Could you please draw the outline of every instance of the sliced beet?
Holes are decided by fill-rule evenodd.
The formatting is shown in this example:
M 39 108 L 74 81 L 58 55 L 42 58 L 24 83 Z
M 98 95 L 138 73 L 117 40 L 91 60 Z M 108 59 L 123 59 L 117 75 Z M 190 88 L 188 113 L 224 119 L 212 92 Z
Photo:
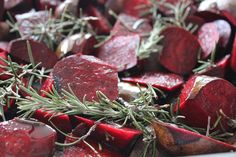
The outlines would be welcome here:
M 136 52 L 139 46 L 141 40 L 139 35 L 135 34 L 131 34 L 124 36 L 123 34 L 122 36 L 116 35 L 112 36 L 111 39 L 110 39 L 103 44 L 99 49 L 98 55 L 97 56 L 104 61 L 105 61 L 114 66 L 117 67 L 117 68 L 119 72 L 122 71 L 129 69 L 135 66 L 136 66 L 137 62 L 137 52 Z
M 154 122 L 153 123 L 153 127 L 155 131 L 157 139 L 158 144 L 171 153 L 175 156 L 203 154 L 211 153 L 215 153 L 231 151 L 235 151 L 236 149 L 233 145 L 228 144 L 211 138 L 206 136 L 201 135 L 197 133 L 192 132 L 166 123 L 156 121 Z
M 98 20 L 94 20 L 90 21 L 90 22 L 94 29 L 98 34 L 109 34 L 110 32 L 111 27 L 109 23 L 105 17 L 98 9 L 91 5 L 90 5 L 86 8 L 85 12 L 90 16 L 93 16 L 98 18 Z
M 101 91 L 106 95 L 112 100 L 117 99 L 118 95 L 118 77 L 116 68 L 99 59 L 92 56 L 84 55 L 72 55 L 65 58 L 60 61 L 54 66 L 52 74 L 55 82 L 54 84 L 56 88 L 57 88 L 59 92 L 63 89 L 69 91 L 69 86 L 73 91 L 76 96 L 82 101 L 85 97 L 87 101 L 97 100 L 96 93 L 97 91 Z
M 236 17 L 234 16 L 230 13 L 224 10 L 223 11 L 222 9 L 221 14 L 226 17 L 229 22 L 234 26 L 236 26 Z
M 138 84 L 145 85 L 150 84 L 154 87 L 159 88 L 163 90 L 170 91 L 172 91 L 180 87 L 184 82 L 183 78 L 180 76 L 175 74 L 155 72 L 157 73 L 148 72 L 150 73 L 145 73 L 140 76 L 138 76 L 122 78 L 123 81 L 127 82 L 136 83 L 134 84 L 140 83 Z
M 201 58 L 204 59 L 206 59 L 216 48 L 217 43 L 219 42 L 220 36 L 217 26 L 215 23 L 211 22 L 212 23 L 206 23 L 199 29 L 198 34 L 198 40 L 201 46 L 202 50 Z
M 0 123 L 0 151 L 1 155 L 5 156 L 24 157 L 43 157 L 52 156 L 55 149 L 56 132 L 50 127 L 42 123 L 38 122 L 21 119 L 15 118 L 15 119 L 8 121 Z
M 231 68 L 235 73 L 236 71 L 236 35 L 234 39 L 233 48 L 231 54 L 231 63 L 230 61 Z
M 30 0 L 4 0 L 5 4 L 4 2 L 4 9 L 8 11 L 14 15 L 17 14 L 26 12 L 32 9 L 32 1 Z
M 140 7 L 142 6 L 146 6 L 150 5 L 150 4 L 149 0 L 125 0 L 123 6 L 123 12 L 130 15 L 137 17 L 140 17 L 141 15 L 145 10 L 145 8 Z
M 200 46 L 195 36 L 194 36 L 189 32 L 181 28 L 177 27 L 168 27 L 161 33 L 164 37 L 163 42 L 163 47 L 162 51 L 160 55 L 160 62 L 162 66 L 163 66 L 170 71 L 179 74 L 186 74 L 190 73 L 197 63 L 197 58 L 200 51 Z
M 81 34 L 75 34 L 65 39 L 61 42 L 57 48 L 56 53 L 58 57 L 62 57 L 66 55 L 68 55 L 68 53 L 77 54 L 75 53 L 90 54 L 95 50 L 93 48 L 96 43 L 96 39 L 95 38 L 92 34 L 88 33 L 84 34 L 80 33 Z
M 40 66 L 47 68 L 51 68 L 54 66 L 58 59 L 56 55 L 43 43 L 37 42 L 38 41 L 29 40 L 29 44 L 31 48 L 32 52 L 32 54 L 35 64 L 40 63 L 42 64 Z M 27 40 L 23 39 L 15 39 L 17 40 L 12 40 L 9 45 L 8 50 L 10 54 L 16 62 L 21 63 L 30 63 L 30 60 L 27 47 Z
M 35 31 L 35 27 L 38 26 L 40 29 L 40 25 L 42 28 L 42 25 L 46 23 L 46 22 L 49 18 L 49 12 L 47 11 L 39 11 L 35 12 L 35 11 L 25 13 L 16 15 L 15 17 L 17 21 L 17 23 L 19 30 L 20 34 L 25 38 L 29 38 L 32 39 L 37 40 L 39 39 L 34 39 L 35 38 L 31 36 L 33 31 Z
M 112 125 L 106 124 L 104 123 L 100 123 L 91 134 L 88 139 L 90 139 L 98 142 L 122 153 L 123 155 L 125 154 L 129 154 L 134 144 L 137 140 L 142 134 L 142 132 L 137 130 L 123 127 L 122 128 L 118 128 Z M 76 116 L 75 116 L 73 121 L 75 126 L 77 125 L 77 129 L 74 129 L 73 134 L 78 137 L 83 136 L 88 130 L 88 129 L 94 125 L 94 121 L 84 118 Z M 81 129 L 81 124 L 83 129 Z
M 189 79 L 186 83 L 180 95 L 180 100 L 179 109 L 177 104 L 176 106 L 176 110 L 180 109 L 179 110 L 180 114 L 186 116 L 185 121 L 190 125 L 195 127 L 199 127 L 206 128 L 208 123 L 208 117 L 211 117 L 211 126 L 216 122 L 217 118 L 217 112 L 218 114 L 221 108 L 225 114 L 231 118 L 236 118 L 236 88 L 229 82 L 221 78 L 213 77 L 203 75 L 201 76 L 195 76 Z M 229 129 L 227 124 L 227 120 L 223 118 L 221 122 L 225 129 Z
M 198 74 L 205 75 L 216 77 L 224 78 L 227 70 L 229 66 L 230 60 L 230 55 L 226 55 L 226 56 L 217 62 L 216 61 L 215 65 L 208 68 L 204 71 Z
M 111 34 L 122 35 L 127 35 L 129 33 L 136 33 L 140 35 L 147 35 L 152 29 L 151 25 L 149 24 L 147 19 L 142 18 L 138 18 L 127 14 L 123 14 L 123 13 L 119 15 L 117 20 L 114 26 L 111 31 Z

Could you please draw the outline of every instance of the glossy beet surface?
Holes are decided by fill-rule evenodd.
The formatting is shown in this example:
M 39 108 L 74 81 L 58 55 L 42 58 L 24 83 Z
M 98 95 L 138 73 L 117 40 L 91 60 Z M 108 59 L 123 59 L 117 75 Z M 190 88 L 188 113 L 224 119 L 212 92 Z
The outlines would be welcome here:
M 117 71 L 121 71 L 132 68 L 133 67 L 137 64 L 137 51 L 140 41 L 141 40 L 139 35 L 135 35 L 132 34 L 125 36 L 124 35 L 120 36 L 115 36 L 111 37 L 111 39 L 106 42 L 99 48 L 98 57 L 99 58 L 108 63 L 114 66 L 119 70 Z M 129 43 L 128 45 L 126 44 Z
M 110 99 L 115 100 L 118 96 L 118 78 L 116 68 L 111 66 L 99 59 L 93 56 L 83 55 L 72 55 L 61 60 L 54 66 L 52 74 L 55 82 L 54 84 L 58 91 L 61 91 L 62 89 L 69 90 L 69 86 L 78 98 L 81 100 L 85 99 L 90 101 L 97 100 L 96 91 L 100 91 L 107 95 Z
M 172 154 L 171 156 L 193 155 L 198 154 L 204 154 L 221 152 L 225 152 L 233 150 L 236 150 L 236 147 L 231 145 L 211 138 L 180 128 L 177 127 L 166 123 L 156 121 L 152 123 L 156 134 L 158 145 L 162 147 Z
M 53 129 L 46 125 L 42 123 L 38 122 L 21 119 L 15 118 L 15 119 L 5 122 L 0 123 L 0 151 L 1 157 L 10 157 L 8 156 L 15 157 L 49 157 L 53 154 L 55 147 L 54 148 L 54 143 L 56 139 L 56 133 Z
M 155 87 L 168 91 L 172 91 L 180 87 L 184 82 L 183 78 L 180 76 L 175 74 L 161 73 L 153 73 L 149 72 L 151 73 L 146 73 L 140 76 L 133 77 L 129 77 L 123 78 L 121 79 L 126 82 L 131 82 L 136 84 L 138 83 L 142 85 L 145 85 L 150 84 Z
M 195 76 L 189 79 L 185 85 L 181 93 L 180 98 L 180 104 L 179 109 L 180 113 L 186 117 L 185 120 L 188 124 L 192 126 L 205 128 L 208 123 L 208 117 L 211 116 L 211 126 L 214 124 L 217 118 L 217 112 L 219 113 L 220 109 L 222 109 L 224 113 L 228 116 L 232 118 L 236 118 L 236 88 L 229 82 L 223 79 L 215 77 L 206 76 Z M 221 122 L 224 127 L 228 128 L 226 120 L 222 118 Z M 176 105 L 176 111 L 178 108 Z

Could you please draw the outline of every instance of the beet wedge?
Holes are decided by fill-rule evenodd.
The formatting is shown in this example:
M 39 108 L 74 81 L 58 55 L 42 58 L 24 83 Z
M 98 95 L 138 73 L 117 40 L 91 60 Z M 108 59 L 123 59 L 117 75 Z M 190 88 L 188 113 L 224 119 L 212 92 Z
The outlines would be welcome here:
M 135 66 L 136 66 L 137 62 L 137 52 L 136 52 L 139 46 L 141 40 L 139 35 L 133 34 L 128 34 L 130 35 L 122 36 L 117 35 L 113 36 L 99 48 L 98 57 L 99 58 L 104 61 L 116 67 L 117 67 L 118 71 L 120 72 L 131 68 Z
M 97 141 L 104 144 L 105 145 L 110 147 L 123 153 L 124 154 L 129 154 L 130 150 L 131 152 L 132 147 L 139 137 L 141 137 L 142 133 L 141 131 L 133 129 L 122 127 L 123 128 L 118 128 L 115 126 L 103 123 L 99 123 L 101 124 L 98 124 L 94 132 L 92 132 L 89 138 Z M 93 126 L 95 122 L 92 120 L 87 119 L 82 117 L 76 116 L 72 117 L 71 118 L 72 122 L 72 126 L 77 126 L 77 128 L 80 124 L 84 124 L 87 129 Z M 78 129 L 74 129 L 74 134 L 78 136 L 82 136 L 81 133 L 80 129 L 76 128 Z
M 72 55 L 61 60 L 54 66 L 52 74 L 54 80 L 54 84 L 56 88 L 59 92 L 63 89 L 69 91 L 71 87 L 71 89 L 78 98 L 82 101 L 84 98 L 89 101 L 97 100 L 96 93 L 97 91 L 101 91 L 106 95 L 112 100 L 117 99 L 118 95 L 118 76 L 116 68 L 97 58 L 92 56 L 84 55 Z
M 214 153 L 224 152 L 231 151 L 235 151 L 236 147 L 232 145 L 213 139 L 209 137 L 198 134 L 169 124 L 157 121 L 154 121 L 152 125 L 155 131 L 157 139 L 158 145 L 161 146 L 168 151 L 174 156 L 191 155 L 201 154 Z
M 231 54 L 231 59 L 230 64 L 231 68 L 235 73 L 236 71 L 236 35 L 234 39 L 233 48 Z
M 180 109 L 179 110 L 180 114 L 185 116 L 185 121 L 190 125 L 196 127 L 206 128 L 208 123 L 208 117 L 211 116 L 211 123 L 210 121 L 211 127 L 216 122 L 217 118 L 217 113 L 222 109 L 225 114 L 231 118 L 236 118 L 236 88 L 229 82 L 221 78 L 213 77 L 203 75 L 201 76 L 195 76 L 189 79 L 186 83 L 180 95 L 180 101 L 179 108 L 176 104 L 176 110 Z M 220 123 L 226 128 L 224 129 L 229 129 L 229 126 L 227 124 L 227 120 L 223 118 Z
M 32 54 L 35 64 L 41 63 L 40 66 L 43 67 L 50 69 L 51 68 L 54 66 L 58 59 L 56 55 L 43 43 L 31 40 L 28 40 L 29 42 L 30 47 L 32 51 Z M 23 39 L 15 39 L 17 40 L 12 40 L 9 45 L 8 50 L 10 54 L 15 61 L 19 63 L 30 63 L 30 59 L 27 47 L 27 40 Z
M 12 156 L 13 157 L 48 157 L 52 156 L 55 148 L 56 132 L 50 127 L 42 123 L 34 121 L 15 118 L 15 119 L 8 121 L 0 123 L 0 154 L 4 157 Z
M 142 74 L 144 75 L 131 77 L 122 78 L 123 81 L 127 82 L 136 83 L 134 84 L 140 83 L 138 84 L 145 85 L 150 84 L 154 87 L 167 91 L 174 91 L 174 90 L 179 88 L 184 82 L 183 78 L 180 76 L 175 74 L 156 72 L 151 72 L 147 73 Z
M 195 36 L 194 36 L 189 32 L 181 28 L 177 27 L 168 27 L 161 33 L 164 37 L 163 42 L 163 49 L 160 55 L 160 59 L 159 59 L 162 66 L 163 66 L 170 71 L 179 74 L 186 74 L 190 73 L 197 63 L 197 58 L 200 51 L 200 46 Z

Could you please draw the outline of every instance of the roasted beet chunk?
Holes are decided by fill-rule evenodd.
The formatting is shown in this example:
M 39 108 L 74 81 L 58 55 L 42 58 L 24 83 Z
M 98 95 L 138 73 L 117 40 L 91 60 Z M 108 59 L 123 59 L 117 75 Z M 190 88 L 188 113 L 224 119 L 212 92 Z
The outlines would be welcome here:
M 167 69 L 172 72 L 179 74 L 186 74 L 190 73 L 197 63 L 197 59 L 200 48 L 200 46 L 196 38 L 189 32 L 181 28 L 175 27 L 169 27 L 162 32 L 163 37 L 164 35 L 163 44 L 163 49 L 160 56 L 160 63 Z
M 33 57 L 35 64 L 40 63 L 41 63 L 41 66 L 47 68 L 51 68 L 54 66 L 58 59 L 56 55 L 44 44 L 36 41 L 30 40 L 29 39 L 29 44 L 31 48 Z M 29 53 L 27 47 L 27 40 L 21 39 L 18 39 L 11 41 L 9 45 L 8 50 L 13 59 L 20 63 L 28 63 L 30 62 Z
M 229 82 L 223 79 L 215 77 L 206 76 L 202 75 L 203 76 L 197 76 L 193 77 L 187 81 L 184 88 L 181 93 L 180 98 L 180 102 L 179 109 L 180 113 L 186 117 L 185 120 L 188 124 L 192 126 L 206 128 L 208 121 L 208 117 L 211 117 L 211 126 L 216 122 L 217 118 L 217 113 L 222 109 L 225 114 L 231 118 L 236 118 L 236 88 Z M 221 122 L 225 129 L 229 128 L 226 119 L 222 119 Z M 176 105 L 176 111 L 178 108 Z
M 131 34 L 127 36 L 115 36 L 111 37 L 111 39 L 104 43 L 100 48 L 98 54 L 98 58 L 103 59 L 101 60 L 105 61 L 114 66 L 117 67 L 118 71 L 121 71 L 132 68 L 133 67 L 137 64 L 137 57 L 136 52 L 140 42 L 140 36 L 138 35 L 133 35 Z
M 140 76 L 132 77 L 123 78 L 122 80 L 126 82 L 131 82 L 136 84 L 137 83 L 144 85 L 150 84 L 155 87 L 165 90 L 170 91 L 172 91 L 180 87 L 184 82 L 183 78 L 181 76 L 174 74 L 163 73 L 159 73 L 155 72 L 157 73 L 146 73 Z
M 56 138 L 56 133 L 53 129 L 46 125 L 42 123 L 34 121 L 15 118 L 15 119 L 8 121 L 0 123 L 0 154 L 4 157 L 9 157 L 7 156 L 16 157 L 51 157 L 54 151 L 54 145 Z
M 54 67 L 52 72 L 55 83 L 54 83 L 59 92 L 63 89 L 68 91 L 70 87 L 78 98 L 81 100 L 86 96 L 86 100 L 92 101 L 93 100 L 97 100 L 96 95 L 96 91 L 101 91 L 111 99 L 113 100 L 118 97 L 118 77 L 116 69 L 108 64 L 99 59 L 92 56 L 84 55 L 72 55 L 65 58 L 58 62 Z
M 232 150 L 236 150 L 236 147 L 226 143 L 198 134 L 172 125 L 161 122 L 153 122 L 153 126 L 156 134 L 158 145 L 160 145 L 172 154 L 171 156 L 187 155 L 204 154 L 210 153 L 225 152 Z

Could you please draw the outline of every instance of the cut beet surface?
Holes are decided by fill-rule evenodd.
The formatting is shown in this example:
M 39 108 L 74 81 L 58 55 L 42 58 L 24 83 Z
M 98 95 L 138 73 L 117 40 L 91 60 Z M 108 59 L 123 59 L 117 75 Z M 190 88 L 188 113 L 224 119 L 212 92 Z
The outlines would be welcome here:
M 54 66 L 58 59 L 56 55 L 44 44 L 36 41 L 30 40 L 29 39 L 29 44 L 31 48 L 32 52 L 32 54 L 35 64 L 41 63 L 40 67 L 51 68 Z M 21 39 L 17 39 L 11 41 L 8 48 L 8 51 L 14 60 L 15 61 L 19 63 L 30 63 L 29 52 L 28 54 L 27 44 L 27 40 Z
M 15 119 L 8 121 L 0 123 L 0 154 L 4 157 L 10 157 L 8 156 L 17 157 L 48 157 L 52 156 L 55 148 L 54 145 L 56 138 L 56 132 L 50 127 L 42 123 L 38 122 L 21 119 L 15 118 Z
M 190 73 L 197 63 L 197 57 L 200 51 L 200 46 L 195 36 L 194 36 L 189 32 L 181 28 L 177 27 L 170 27 L 168 28 L 167 28 L 161 33 L 164 37 L 162 43 L 163 41 L 163 49 L 160 55 L 160 59 L 159 59 L 162 66 L 163 66 L 170 71 L 179 74 L 186 74 Z
M 34 11 L 33 11 L 25 13 L 16 15 L 15 17 L 17 21 L 18 29 L 19 27 L 19 32 L 24 38 L 37 40 L 39 39 L 35 39 L 31 36 L 32 34 L 32 32 L 37 31 L 34 29 L 38 27 L 40 30 L 40 27 L 44 27 L 43 26 L 49 18 L 49 12 L 47 11 L 40 11 L 36 12 Z
M 69 86 L 77 97 L 82 101 L 85 97 L 87 101 L 97 100 L 96 93 L 98 91 L 100 91 L 110 98 L 112 100 L 117 99 L 118 95 L 118 76 L 116 68 L 97 58 L 92 56 L 84 55 L 72 55 L 65 58 L 60 61 L 54 66 L 52 74 L 55 82 L 54 84 L 57 90 L 61 93 L 62 89 L 69 91 Z
M 147 19 L 143 19 L 128 15 L 129 14 L 123 14 L 123 13 L 119 15 L 117 20 L 114 26 L 111 31 L 111 34 L 120 35 L 127 35 L 129 33 L 136 33 L 140 35 L 147 35 L 152 29 L 151 25 L 149 24 Z
M 180 114 L 185 116 L 185 121 L 190 125 L 195 127 L 199 127 L 206 128 L 208 123 L 208 117 L 211 117 L 211 127 L 216 122 L 217 118 L 217 114 L 221 109 L 225 114 L 231 118 L 236 118 L 236 88 L 229 82 L 221 78 L 213 77 L 203 75 L 201 76 L 195 76 L 189 79 L 186 83 L 180 95 L 180 99 L 179 110 Z M 229 129 L 229 126 L 227 124 L 227 120 L 223 118 L 221 122 L 225 129 Z M 178 110 L 178 105 L 176 105 L 176 110 Z
M 94 140 L 111 148 L 120 152 L 124 154 L 129 154 L 133 146 L 133 145 L 142 134 L 142 132 L 138 130 L 122 127 L 123 128 L 118 128 L 115 126 L 103 123 L 99 123 L 89 137 L 89 139 Z M 74 135 L 78 137 L 82 136 L 84 134 L 88 131 L 88 129 L 94 125 L 94 121 L 84 118 L 76 116 L 72 118 L 71 117 L 72 123 L 72 125 L 76 127 L 73 132 Z M 81 129 L 81 125 L 84 125 L 84 129 Z
M 145 8 L 141 8 L 140 6 L 145 6 L 150 5 L 150 4 L 149 0 L 125 0 L 123 4 L 123 12 L 130 15 L 137 17 L 140 17 L 141 15 L 145 10 Z
M 226 55 L 226 56 L 217 62 L 216 61 L 215 65 L 208 68 L 204 71 L 199 73 L 198 74 L 211 76 L 216 77 L 224 78 L 227 70 L 228 70 L 230 61 L 230 55 Z
M 236 35 L 234 39 L 233 48 L 231 54 L 231 61 L 230 62 L 231 68 L 235 73 L 236 71 Z
M 210 22 L 212 23 L 206 23 L 199 29 L 198 34 L 198 40 L 201 46 L 202 50 L 201 58 L 204 59 L 206 59 L 216 48 L 217 43 L 219 42 L 220 36 L 217 26 L 214 22 Z
M 153 121 L 153 126 L 156 134 L 158 145 L 159 146 L 161 146 L 168 151 L 174 156 L 191 155 L 213 153 L 225 152 L 232 151 L 230 150 L 235 151 L 236 149 L 234 146 L 220 141 L 218 141 L 209 137 L 198 134 L 169 124 L 155 121 L 154 123 Z
M 184 82 L 183 78 L 180 76 L 175 74 L 161 73 L 153 73 L 149 72 L 151 73 L 146 73 L 140 76 L 138 76 L 122 78 L 123 81 L 127 82 L 136 83 L 134 84 L 140 83 L 138 84 L 145 85 L 150 84 L 154 87 L 164 90 L 168 91 L 172 91 L 179 88 Z
M 136 52 L 139 46 L 141 40 L 139 35 L 134 34 L 130 34 L 125 36 L 124 35 L 120 36 L 117 35 L 113 36 L 107 41 L 99 48 L 99 51 L 97 56 L 104 61 L 105 61 L 114 66 L 117 67 L 118 71 L 120 72 L 131 68 L 135 66 L 136 66 L 137 62 L 137 52 Z

